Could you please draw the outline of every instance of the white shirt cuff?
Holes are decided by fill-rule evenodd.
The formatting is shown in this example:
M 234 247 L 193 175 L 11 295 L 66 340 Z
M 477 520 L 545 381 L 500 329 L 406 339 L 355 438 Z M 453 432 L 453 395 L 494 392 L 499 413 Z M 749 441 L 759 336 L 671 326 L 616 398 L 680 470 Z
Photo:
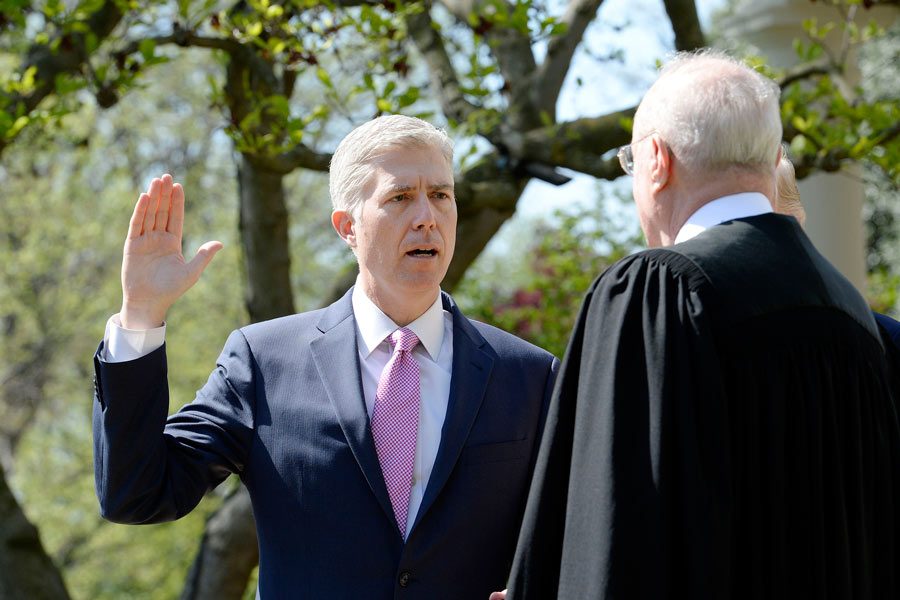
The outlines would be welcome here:
M 104 354 L 103 359 L 112 363 L 123 362 L 137 359 L 149 354 L 163 345 L 165 340 L 166 323 L 159 327 L 147 330 L 133 330 L 122 328 L 117 312 L 107 321 L 104 339 Z

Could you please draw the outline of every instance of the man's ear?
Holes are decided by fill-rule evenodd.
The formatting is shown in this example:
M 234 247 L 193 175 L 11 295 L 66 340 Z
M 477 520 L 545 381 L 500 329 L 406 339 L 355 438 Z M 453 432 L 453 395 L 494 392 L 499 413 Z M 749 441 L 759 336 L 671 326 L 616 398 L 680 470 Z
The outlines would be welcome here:
M 656 190 L 660 190 L 666 186 L 671 176 L 672 160 L 672 156 L 668 147 L 658 136 L 652 135 L 649 141 L 651 148 L 650 178 L 653 185 Z
M 355 232 L 355 223 L 353 218 L 348 211 L 340 210 L 333 210 L 331 217 L 332 225 L 340 237 L 352 248 L 356 248 L 357 242 Z

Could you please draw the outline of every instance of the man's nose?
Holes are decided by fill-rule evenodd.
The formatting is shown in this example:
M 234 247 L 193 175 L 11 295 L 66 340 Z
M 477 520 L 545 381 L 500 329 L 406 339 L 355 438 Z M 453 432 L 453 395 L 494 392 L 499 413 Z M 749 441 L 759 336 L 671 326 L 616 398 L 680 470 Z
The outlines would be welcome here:
M 416 196 L 414 209 L 415 211 L 413 225 L 413 229 L 429 229 L 435 227 L 436 223 L 434 207 L 425 192 L 419 192 Z

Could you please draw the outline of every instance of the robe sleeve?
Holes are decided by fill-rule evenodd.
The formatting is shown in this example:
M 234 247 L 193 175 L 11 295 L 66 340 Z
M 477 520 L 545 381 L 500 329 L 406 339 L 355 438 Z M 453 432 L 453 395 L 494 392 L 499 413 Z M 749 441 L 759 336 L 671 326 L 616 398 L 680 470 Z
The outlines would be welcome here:
M 714 551 L 729 534 L 727 523 L 729 457 L 721 452 L 726 419 L 713 332 L 703 302 L 703 290 L 709 284 L 702 272 L 683 256 L 663 249 L 640 253 L 619 262 L 599 278 L 588 293 L 564 360 L 550 409 L 510 579 L 510 599 L 583 598 L 667 598 L 672 590 L 692 590 L 706 597 L 727 597 L 727 558 Z

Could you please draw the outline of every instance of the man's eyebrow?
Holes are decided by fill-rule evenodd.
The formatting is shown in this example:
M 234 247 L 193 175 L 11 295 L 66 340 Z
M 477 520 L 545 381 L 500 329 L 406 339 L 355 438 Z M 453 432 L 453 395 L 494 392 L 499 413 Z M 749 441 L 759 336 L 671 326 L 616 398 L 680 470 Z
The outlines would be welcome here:
M 398 184 L 392 186 L 386 190 L 386 194 L 392 194 L 411 191 L 415 188 L 410 185 L 402 184 Z
M 398 184 L 392 186 L 386 190 L 386 194 L 393 194 L 411 191 L 415 189 L 415 186 L 404 184 Z M 448 190 L 452 191 L 454 188 L 454 183 L 437 183 L 428 187 L 428 191 L 444 191 Z

